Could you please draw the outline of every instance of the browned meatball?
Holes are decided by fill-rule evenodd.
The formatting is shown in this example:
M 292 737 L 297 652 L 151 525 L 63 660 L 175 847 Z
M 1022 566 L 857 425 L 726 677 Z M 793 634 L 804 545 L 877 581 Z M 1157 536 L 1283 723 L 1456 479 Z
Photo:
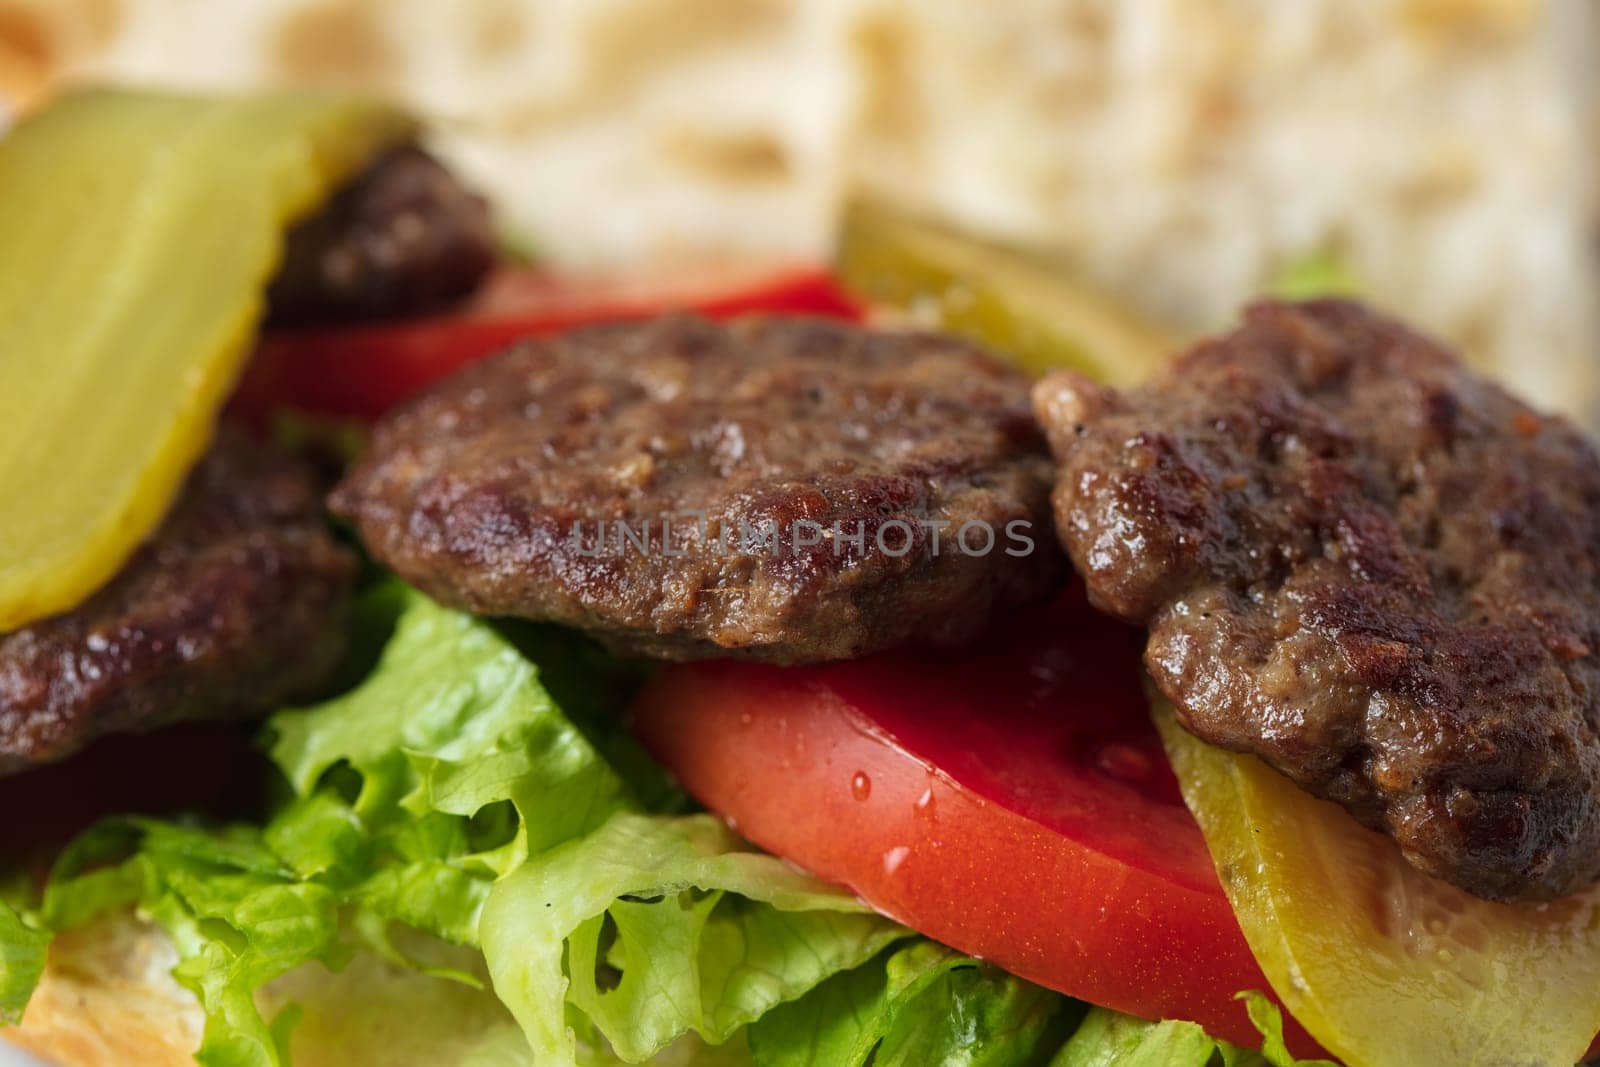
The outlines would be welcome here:
M 673 660 L 732 655 L 783 663 L 839 659 L 909 642 L 955 643 L 975 635 L 1010 606 L 1050 595 L 1065 570 L 1049 528 L 1050 459 L 1029 408 L 1027 380 L 966 343 L 939 336 L 875 332 L 819 319 L 750 318 L 726 326 L 687 316 L 576 332 L 554 340 L 522 344 L 457 376 L 379 424 L 370 453 L 335 492 L 333 508 L 354 522 L 377 558 L 439 600 L 480 612 L 558 621 L 586 629 L 617 650 Z
M 1035 399 L 1061 465 L 1055 500 L 1058 529 L 1097 606 L 1151 627 L 1145 663 L 1189 730 L 1213 744 L 1262 756 L 1305 788 L 1391 835 L 1417 867 L 1489 899 L 1549 899 L 1591 884 L 1600 873 L 1600 459 L 1574 426 L 1536 412 L 1470 371 L 1438 345 L 1353 303 L 1319 302 L 1252 307 L 1239 330 L 1181 355 L 1153 384 L 1118 395 L 1066 374 L 1041 383 Z
M 301 464 L 230 433 L 202 460 L 165 523 L 108 586 L 75 610 L 0 636 L 0 774 L 65 757 L 105 733 L 148 730 L 179 721 L 249 716 L 267 711 L 323 682 L 342 654 L 344 614 L 355 569 L 354 556 L 334 540 L 322 520 L 317 482 Z
M 402 316 L 429 310 L 471 293 L 496 261 L 496 248 L 486 201 L 463 187 L 451 173 L 419 148 L 403 147 L 381 156 L 317 213 L 290 231 L 282 265 L 269 293 L 271 323 L 283 325 Z

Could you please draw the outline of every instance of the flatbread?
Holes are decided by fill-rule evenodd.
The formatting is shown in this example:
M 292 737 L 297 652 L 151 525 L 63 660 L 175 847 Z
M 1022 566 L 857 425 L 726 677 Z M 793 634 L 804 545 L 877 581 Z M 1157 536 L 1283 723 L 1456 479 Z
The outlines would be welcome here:
M 525 0 L 229 0 L 0 0 L 0 48 L 24 59 L 0 64 L 10 80 L 95 78 L 215 88 L 332 82 L 397 96 L 436 120 L 440 146 L 492 194 L 507 229 L 558 264 L 626 264 L 748 254 L 826 256 L 844 194 L 858 186 L 1060 254 L 1102 287 L 1179 330 L 1208 332 L 1306 255 L 1335 255 L 1386 308 L 1442 336 L 1541 404 L 1589 419 L 1600 411 L 1593 184 L 1600 36 L 1589 0 L 1313 0 L 1268 6 L 1252 0 L 1011 0 L 978 6 L 964 0 L 599 0 L 554 4 Z

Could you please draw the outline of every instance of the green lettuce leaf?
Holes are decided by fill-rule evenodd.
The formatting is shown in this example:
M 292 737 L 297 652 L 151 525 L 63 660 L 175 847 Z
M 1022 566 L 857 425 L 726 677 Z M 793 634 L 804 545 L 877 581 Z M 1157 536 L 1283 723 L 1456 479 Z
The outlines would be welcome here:
M 1244 992 L 1238 997 L 1246 1001 L 1249 1016 L 1263 1037 L 1263 1050 L 1258 1053 L 1212 1038 L 1193 1022 L 1172 1020 L 1152 1022 L 1102 1008 L 1091 1008 L 1074 1034 L 1050 1062 L 1050 1067 L 1289 1067 L 1338 1067 L 1326 1060 L 1296 1060 L 1283 1045 L 1281 1015 L 1277 1007 L 1260 992 Z
M 1053 1062 L 1061 1067 L 1220 1064 L 1230 1067 L 1299 1067 L 1283 1047 L 1277 1009 L 1257 996 L 1247 1006 L 1265 1041 L 1260 1055 L 1214 1041 L 1190 1022 L 1151 1023 L 1081 1005 L 906 932 L 848 895 L 756 851 L 709 815 L 683 815 L 687 802 L 620 725 L 620 709 L 640 676 L 575 635 L 546 627 L 493 625 L 443 608 L 394 582 L 363 597 L 343 694 L 316 707 L 281 712 L 268 723 L 266 743 L 291 787 L 264 825 L 221 828 L 139 818 L 106 820 L 62 851 L 41 896 L 19 881 L 0 894 L 0 1022 L 16 1020 L 43 968 L 50 935 L 131 906 L 166 929 L 179 953 L 174 976 L 197 997 L 207 1019 L 197 1059 L 209 1067 L 282 1067 L 301 1040 L 377 1040 L 393 1029 L 431 1048 L 454 1048 L 474 1063 L 604 1066 L 645 1061 L 712 1067 L 915 1067 L 930 1063 L 993 1067 Z M 483 1032 L 454 1040 L 442 1021 L 418 1018 L 408 1027 L 379 1025 L 388 998 L 357 995 L 372 981 L 412 1004 L 469 1005 Z
M 317 707 L 280 713 L 269 724 L 272 756 L 295 793 L 263 827 L 208 829 L 148 820 L 112 820 L 83 835 L 60 856 L 39 908 L 39 923 L 50 930 L 71 929 L 108 910 L 134 905 L 165 927 L 180 952 L 175 977 L 196 994 L 208 1018 L 198 1061 L 218 1067 L 276 1067 L 294 1017 L 290 1011 L 269 1023 L 256 1008 L 256 994 L 265 984 L 313 960 L 338 969 L 357 943 L 389 960 L 470 983 L 477 980 L 458 970 L 407 958 L 389 935 L 396 922 L 460 945 L 477 946 L 479 917 L 495 880 L 535 853 L 596 828 L 612 813 L 637 806 L 626 784 L 541 685 L 539 665 L 489 624 L 452 612 L 397 584 L 386 584 L 362 600 L 358 642 L 372 666 L 346 694 Z M 15 956 L 19 1005 L 37 978 L 38 966 L 21 964 L 33 943 L 3 929 L 0 952 Z M 620 699 L 593 661 L 595 688 Z M 597 715 L 604 700 L 593 698 L 584 713 Z
M 349 694 L 307 711 L 279 713 L 269 725 L 276 738 L 270 754 L 299 793 L 307 795 L 326 772 L 343 763 L 362 778 L 355 811 L 371 829 L 380 830 L 437 813 L 469 819 L 495 804 L 509 802 L 518 817 L 512 837 L 497 848 L 473 851 L 471 862 L 498 876 L 516 867 L 527 857 L 596 827 L 629 802 L 623 781 L 544 689 L 537 665 L 493 627 L 470 616 L 442 608 L 414 592 L 385 592 L 399 608 L 394 629 L 372 674 Z
M 208 1019 L 196 1061 L 217 1067 L 278 1064 L 280 1037 L 255 1008 L 254 993 L 261 986 L 312 959 L 338 966 L 347 952 L 339 938 L 339 897 L 331 888 L 301 879 L 261 842 L 261 833 L 243 828 L 221 833 L 139 818 L 107 821 L 79 838 L 59 857 L 39 910 L 43 922 L 53 931 L 73 928 L 104 912 L 135 904 L 162 924 L 176 945 L 180 961 L 173 975 L 197 996 Z
M 749 1044 L 756 1067 L 907 1067 L 933 1063 L 966 1067 L 1020 1067 L 1047 1062 L 1050 1067 L 1336 1067 L 1326 1061 L 1296 1060 L 1283 1045 L 1281 1017 L 1275 1005 L 1260 993 L 1241 993 L 1251 1018 L 1264 1037 L 1260 1054 L 1213 1038 L 1195 1023 L 1172 1020 L 1154 1022 L 1072 1001 L 920 937 L 898 946 L 871 963 L 829 979 L 800 1000 L 776 1007 L 749 1027 Z
M 26 923 L 10 905 L 0 901 L 0 1025 L 13 1025 L 19 1022 L 30 996 L 44 969 L 50 936 L 48 931 L 37 929 Z
M 620 815 L 594 833 L 537 858 L 495 886 L 483 917 L 483 943 L 496 990 L 522 1025 L 539 1064 L 576 1064 L 577 1036 L 566 1020 L 569 1005 L 582 1014 L 625 1062 L 642 1062 L 688 1031 L 717 1044 L 780 1003 L 798 997 L 833 974 L 866 961 L 907 932 L 866 910 L 856 899 L 799 873 L 774 857 L 755 853 L 711 816 L 670 819 Z
M 750 1028 L 750 1045 L 757 1067 L 809 1067 L 826 1064 L 841 1067 L 940 1064 L 998 1067 L 1032 1062 L 1054 1029 L 1069 1027 L 1081 1010 L 1069 1000 L 935 943 L 920 938 L 868 965 L 830 979 L 807 997 L 767 1013 Z
M 1252 990 L 1239 993 L 1235 998 L 1244 1001 L 1250 1020 L 1264 1038 L 1259 1059 L 1264 1061 L 1272 1067 L 1338 1067 L 1328 1060 L 1298 1060 L 1286 1048 L 1282 1034 L 1282 1017 L 1279 1008 L 1261 992 Z
M 500 627 L 441 607 L 394 582 L 363 597 L 347 691 L 322 705 L 279 713 L 266 728 L 271 756 L 293 789 L 264 826 L 213 828 L 143 819 L 108 820 L 64 850 L 36 909 L 0 914 L 0 1007 L 18 1014 L 39 975 L 49 934 L 131 905 L 163 926 L 179 950 L 175 977 L 196 994 L 207 1019 L 198 1061 L 213 1067 L 280 1067 L 302 1009 L 285 1002 L 262 1014 L 263 987 L 309 965 L 338 971 L 361 949 L 392 966 L 482 988 L 484 967 L 416 953 L 417 931 L 497 964 L 502 994 L 536 1045 L 552 1038 L 571 1058 L 580 1030 L 586 1062 L 633 1060 L 726 1041 L 738 1059 L 744 1026 L 773 1006 L 869 959 L 905 932 L 844 894 L 754 851 L 708 816 L 679 817 L 685 800 L 619 725 L 619 710 L 639 675 L 573 635 L 546 627 Z
M 1088 1012 L 1079 1028 L 1050 1062 L 1050 1067 L 1207 1067 L 1220 1059 L 1229 1067 L 1246 1062 L 1236 1057 L 1236 1051 L 1210 1037 L 1198 1026 L 1189 1022 L 1171 1020 L 1152 1022 L 1096 1007 Z

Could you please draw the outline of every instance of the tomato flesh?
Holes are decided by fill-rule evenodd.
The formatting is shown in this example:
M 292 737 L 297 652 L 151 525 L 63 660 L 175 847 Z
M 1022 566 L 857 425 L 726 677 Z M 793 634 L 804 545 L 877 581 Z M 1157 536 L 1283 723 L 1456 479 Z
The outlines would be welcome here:
M 495 273 L 464 307 L 445 314 L 376 323 L 273 331 L 264 337 L 236 395 L 233 413 L 257 424 L 283 408 L 327 416 L 370 420 L 440 379 L 520 338 L 545 336 L 585 325 L 643 319 L 671 310 L 692 310 L 721 319 L 751 312 L 811 314 L 857 321 L 863 311 L 827 273 L 806 266 L 747 267 L 671 277 L 565 277 L 530 268 L 504 268 Z
M 1092 612 L 1077 591 L 1048 608 L 1026 614 L 962 656 L 901 654 L 836 665 L 786 669 L 721 661 L 668 667 L 648 683 L 634 707 L 634 727 L 650 751 L 676 774 L 686 789 L 754 842 L 829 880 L 848 886 L 874 907 L 923 933 L 1067 995 L 1145 1017 L 1191 1019 L 1215 1035 L 1249 1046 L 1260 1043 L 1234 993 L 1270 987 L 1247 947 L 1152 725 L 1141 686 L 1137 634 Z M 1317 1046 L 1290 1020 L 1287 1040 L 1300 1054 L 1315 1054 Z

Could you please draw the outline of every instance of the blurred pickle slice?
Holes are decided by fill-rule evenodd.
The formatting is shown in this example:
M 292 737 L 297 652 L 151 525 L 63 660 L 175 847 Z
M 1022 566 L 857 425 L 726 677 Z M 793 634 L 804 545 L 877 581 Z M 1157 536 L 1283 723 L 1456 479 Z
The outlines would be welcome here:
M 1116 387 L 1138 383 L 1181 346 L 1180 339 L 1045 259 L 987 242 L 872 201 L 859 200 L 846 208 L 836 266 L 845 284 L 870 301 L 904 311 L 916 325 L 969 336 L 1035 375 L 1062 368 L 1075 369 Z
M 1565 1067 L 1578 1061 L 1600 1026 L 1600 889 L 1540 906 L 1495 904 L 1472 897 L 1409 866 L 1390 839 L 1362 827 L 1337 806 L 1314 798 L 1257 759 L 1211 747 L 1181 729 L 1168 702 L 1154 701 L 1155 717 L 1189 807 L 1201 825 L 1230 901 L 1258 962 L 1286 1006 L 1317 1040 L 1353 1067 Z
M 382 148 L 412 135 L 410 120 L 379 105 L 338 95 L 299 93 L 232 99 L 206 99 L 148 93 L 97 91 L 67 97 L 22 123 L 0 143 L 0 632 L 73 607 L 110 579 L 158 524 L 191 466 L 210 442 L 215 418 L 241 367 L 263 308 L 264 288 L 280 257 L 283 231 Z
M 1312 251 L 1286 263 L 1272 279 L 1267 288 L 1268 296 L 1286 300 L 1306 300 L 1322 298 L 1361 298 L 1368 288 L 1345 257 L 1335 250 L 1326 248 Z

